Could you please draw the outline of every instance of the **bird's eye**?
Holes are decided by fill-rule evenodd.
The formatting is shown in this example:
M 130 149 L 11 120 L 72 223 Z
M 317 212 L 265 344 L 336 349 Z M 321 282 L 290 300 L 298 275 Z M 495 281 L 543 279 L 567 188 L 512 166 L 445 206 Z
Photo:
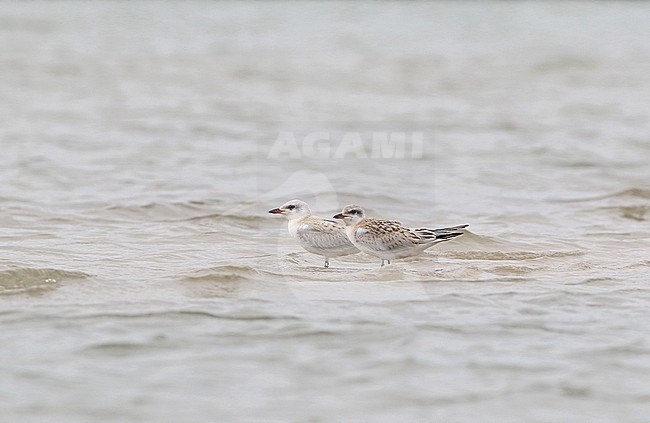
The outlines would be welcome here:
M 359 211 L 355 209 L 353 210 L 352 211 L 351 209 L 350 214 L 356 215 L 359 214 Z
M 291 205 L 287 206 L 288 211 L 289 210 L 291 210 L 295 209 L 296 206 L 294 205 Z

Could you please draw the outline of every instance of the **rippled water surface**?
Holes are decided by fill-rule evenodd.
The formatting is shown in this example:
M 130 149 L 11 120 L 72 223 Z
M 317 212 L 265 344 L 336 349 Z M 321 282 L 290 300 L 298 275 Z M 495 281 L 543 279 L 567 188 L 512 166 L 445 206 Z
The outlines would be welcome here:
M 534 421 L 645 422 L 650 414 L 650 120 L 650 3 L 644 2 L 450 2 L 419 3 L 0 2 L 0 404 L 4 421 L 111 421 Z M 331 216 L 351 201 L 365 206 L 371 215 L 392 218 L 417 227 L 470 223 L 470 233 L 419 256 L 381 268 L 377 259 L 362 255 L 333 259 L 331 269 L 322 269 L 322 259 L 300 249 L 287 235 L 285 222 L 266 212 L 296 196 L 309 202 L 316 214 Z M 374 133 L 407 135 L 405 149 L 376 153 L 370 140 Z M 329 139 L 305 144 L 306 135 L 317 132 Z

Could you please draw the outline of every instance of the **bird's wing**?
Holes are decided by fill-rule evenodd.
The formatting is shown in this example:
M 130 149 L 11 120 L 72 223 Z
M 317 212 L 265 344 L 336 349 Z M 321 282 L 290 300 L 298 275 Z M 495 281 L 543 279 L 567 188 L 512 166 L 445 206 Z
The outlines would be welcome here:
M 406 228 L 403 227 L 400 222 L 387 220 L 375 219 L 366 219 L 356 229 L 354 233 L 356 242 L 360 245 L 375 251 L 398 251 L 404 249 L 409 249 L 418 243 L 418 237 Z
M 344 226 L 338 222 L 313 217 L 300 225 L 297 229 L 296 234 L 299 241 L 308 245 L 324 250 L 333 249 L 333 250 L 350 248 L 354 249 L 354 247 L 347 237 Z
M 451 227 L 434 229 L 425 228 L 413 229 L 415 231 L 424 231 L 434 233 L 446 233 L 456 231 L 458 231 L 465 228 L 469 226 L 468 224 L 463 224 L 465 225 L 460 225 Z
M 458 231 L 470 225 L 459 225 L 453 227 L 434 229 L 423 228 L 415 229 L 409 229 L 412 233 L 420 239 L 419 244 L 429 244 L 433 242 L 439 242 L 444 241 L 461 235 L 464 233 Z

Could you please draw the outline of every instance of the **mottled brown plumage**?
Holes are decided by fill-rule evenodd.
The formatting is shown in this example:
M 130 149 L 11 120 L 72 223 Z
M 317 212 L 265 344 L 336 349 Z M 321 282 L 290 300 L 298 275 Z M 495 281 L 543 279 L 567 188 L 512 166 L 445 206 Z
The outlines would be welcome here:
M 453 238 L 463 234 L 457 231 L 469 225 L 461 225 L 449 228 L 431 229 L 424 228 L 416 229 L 405 228 L 399 221 L 367 218 L 363 209 L 359 206 L 349 205 L 344 208 L 342 212 L 334 217 L 343 220 L 346 225 L 346 233 L 352 244 L 362 251 L 380 258 L 383 266 L 386 260 L 389 264 L 391 259 L 402 258 L 417 255 L 433 245 Z

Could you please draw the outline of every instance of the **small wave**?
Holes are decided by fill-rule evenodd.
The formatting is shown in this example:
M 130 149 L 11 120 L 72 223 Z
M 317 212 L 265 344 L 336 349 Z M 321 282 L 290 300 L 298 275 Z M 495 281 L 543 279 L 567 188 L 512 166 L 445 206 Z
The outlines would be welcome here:
M 530 249 L 535 249 L 536 245 L 527 242 L 515 241 L 494 236 L 480 235 L 465 229 L 463 236 L 456 238 L 451 242 L 441 244 L 436 248 L 431 251 L 438 251 L 442 253 L 451 252 L 460 248 L 467 251 L 502 252 L 507 251 L 527 251 Z
M 631 206 L 626 206 L 604 207 L 605 210 L 610 210 L 615 212 L 623 218 L 640 222 L 646 220 L 647 216 L 650 212 L 650 206 L 644 205 L 633 205 Z
M 624 267 L 624 268 L 629 269 L 633 269 L 641 267 L 642 268 L 646 268 L 650 267 L 650 260 L 642 260 L 638 262 L 630 264 Z
M 564 200 L 556 200 L 557 202 L 568 203 L 595 203 L 593 210 L 598 211 L 612 212 L 622 218 L 639 222 L 647 221 L 650 214 L 650 204 L 646 201 L 650 199 L 650 189 L 640 188 L 631 188 L 625 190 L 619 191 L 609 194 L 598 196 Z
M 157 345 L 153 342 L 150 344 L 145 343 L 113 342 L 109 342 L 105 343 L 101 343 L 89 346 L 84 349 L 85 352 L 92 353 L 92 352 L 109 353 L 114 356 L 117 355 L 125 356 L 136 353 L 141 354 L 147 350 L 155 350 L 160 348 L 162 346 Z
M 591 57 L 581 56 L 562 56 L 553 59 L 541 61 L 533 65 L 532 71 L 536 73 L 542 73 L 546 74 L 550 72 L 565 72 L 568 70 L 577 70 L 592 69 L 598 67 L 599 64 L 597 60 Z
M 611 195 L 608 197 L 633 197 L 646 199 L 650 199 L 650 189 L 634 188 L 626 190 Z
M 574 199 L 562 200 L 558 200 L 558 202 L 565 202 L 569 203 L 574 202 L 585 202 L 596 201 L 615 198 L 633 198 L 650 199 L 650 189 L 640 188 L 631 188 L 625 190 L 619 191 L 609 194 L 598 196 L 582 198 Z
M 211 220 L 218 221 L 222 220 L 237 224 L 242 224 L 247 226 L 251 226 L 253 224 L 257 224 L 262 222 L 269 221 L 269 216 L 262 214 L 259 215 L 223 213 L 212 213 L 208 214 L 196 216 L 186 219 L 188 221 L 193 221 L 191 222 L 206 220 Z
M 258 280 L 266 274 L 270 276 L 272 275 L 268 272 L 262 271 L 250 266 L 225 265 L 197 271 L 195 273 L 185 277 L 184 280 L 188 282 L 236 282 L 243 281 Z
M 131 219 L 140 219 L 145 216 L 148 220 L 161 221 L 168 221 L 185 220 L 192 215 L 202 211 L 207 207 L 214 206 L 201 201 L 185 201 L 187 202 L 163 203 L 159 203 L 155 202 L 138 205 L 116 205 L 110 206 L 105 209 L 113 217 L 117 217 Z
M 567 283 L 566 285 L 581 285 L 602 284 L 609 284 L 616 281 L 614 280 L 616 279 L 609 277 L 594 277 L 592 278 L 588 278 L 582 281 L 575 282 L 571 283 Z
M 512 260 L 517 261 L 528 260 L 532 260 L 544 258 L 558 258 L 575 256 L 579 256 L 585 254 L 581 251 L 559 251 L 541 252 L 519 251 L 512 252 L 492 251 L 448 251 L 444 252 L 440 252 L 438 255 L 448 258 L 471 260 L 482 260 L 497 261 Z
M 68 271 L 53 269 L 21 268 L 16 269 L 0 271 L 0 295 L 20 293 L 51 289 L 57 286 L 64 280 L 76 280 L 89 278 L 89 275 L 81 272 Z
M 504 265 L 502 266 L 497 266 L 489 270 L 493 274 L 504 276 L 515 275 L 525 275 L 534 272 L 536 269 L 526 266 L 520 266 Z
M 250 321 L 299 320 L 299 317 L 287 314 L 283 315 L 273 314 L 266 314 L 262 312 L 250 311 L 235 311 L 223 313 L 217 313 L 205 310 L 185 309 L 172 309 L 170 310 L 156 310 L 136 312 L 126 311 L 92 312 L 86 312 L 76 313 L 62 317 L 63 319 L 86 320 L 125 319 L 125 320 L 167 318 L 173 319 L 184 318 L 211 319 L 219 320 Z M 47 318 L 51 318 L 51 315 L 41 315 Z
M 404 199 L 398 197 L 392 196 L 388 194 L 382 193 L 372 193 L 372 194 L 363 191 L 359 192 L 354 192 L 340 191 L 336 193 L 340 203 L 359 203 L 364 200 L 372 201 L 372 203 L 379 204 L 398 204 Z M 367 211 L 372 211 L 372 209 L 368 207 Z
M 190 201 L 175 203 L 148 203 L 143 205 L 123 206 L 111 206 L 105 209 L 113 218 L 141 220 L 143 217 L 150 221 L 163 222 L 185 222 L 200 223 L 205 221 L 216 222 L 226 222 L 235 226 L 250 227 L 258 227 L 261 223 L 273 221 L 267 213 L 269 207 L 240 205 L 224 210 L 216 201 Z

